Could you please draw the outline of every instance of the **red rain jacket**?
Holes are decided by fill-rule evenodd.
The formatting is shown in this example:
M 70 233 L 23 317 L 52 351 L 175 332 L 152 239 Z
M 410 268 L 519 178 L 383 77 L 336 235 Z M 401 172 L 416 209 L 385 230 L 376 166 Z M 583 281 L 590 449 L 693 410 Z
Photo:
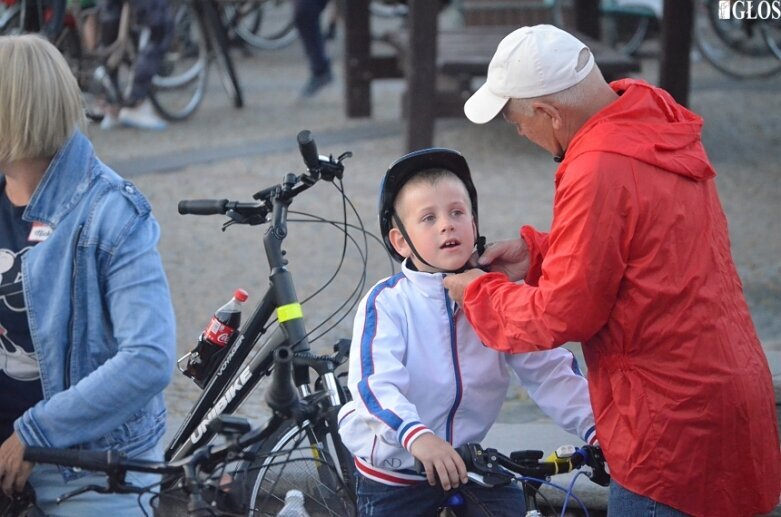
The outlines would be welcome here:
M 550 234 L 523 227 L 520 234 L 529 247 L 533 263 L 524 284 L 514 284 L 500 273 L 485 274 L 468 285 L 464 302 L 465 313 L 485 344 L 500 351 L 521 352 L 549 349 L 571 341 L 583 342 L 598 437 L 616 481 L 629 490 L 691 514 L 707 517 L 749 515 L 770 511 L 779 501 L 781 457 L 770 370 L 753 326 L 730 251 L 727 224 L 716 190 L 715 175 L 700 141 L 702 119 L 676 103 L 668 93 L 640 81 L 624 80 L 610 84 L 622 96 L 588 120 L 574 137 L 556 174 L 553 219 Z

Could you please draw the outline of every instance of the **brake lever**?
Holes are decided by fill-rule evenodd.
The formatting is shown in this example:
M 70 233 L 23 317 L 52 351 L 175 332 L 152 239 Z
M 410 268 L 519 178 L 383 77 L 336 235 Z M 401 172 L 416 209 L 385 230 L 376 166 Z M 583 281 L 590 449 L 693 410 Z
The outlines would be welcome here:
M 100 494 L 105 494 L 109 493 L 108 486 L 90 485 L 86 485 L 69 492 L 57 497 L 56 503 L 59 504 L 65 501 L 74 497 L 90 491 L 93 491 Z
M 494 486 L 485 481 L 484 476 L 473 472 L 468 472 L 467 477 L 470 481 L 475 483 L 480 486 L 488 488 L 493 488 Z
M 469 443 L 461 446 L 457 450 L 462 457 L 469 472 L 478 475 L 483 485 L 493 487 L 506 485 L 512 482 L 514 476 L 508 473 L 501 465 L 498 451 L 495 449 L 483 449 L 479 444 L 473 443 Z

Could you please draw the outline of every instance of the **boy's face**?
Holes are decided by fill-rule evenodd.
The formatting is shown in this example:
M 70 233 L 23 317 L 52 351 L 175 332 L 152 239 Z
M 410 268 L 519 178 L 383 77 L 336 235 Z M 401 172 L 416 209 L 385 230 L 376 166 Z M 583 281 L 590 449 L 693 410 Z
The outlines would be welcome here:
M 468 194 L 462 182 L 455 177 L 443 177 L 432 184 L 427 181 L 412 181 L 403 187 L 397 198 L 396 210 L 418 254 L 436 269 L 430 267 L 420 262 L 398 229 L 393 227 L 388 235 L 397 252 L 404 257 L 410 257 L 418 270 L 431 272 L 457 270 L 464 266 L 473 253 L 476 231 Z

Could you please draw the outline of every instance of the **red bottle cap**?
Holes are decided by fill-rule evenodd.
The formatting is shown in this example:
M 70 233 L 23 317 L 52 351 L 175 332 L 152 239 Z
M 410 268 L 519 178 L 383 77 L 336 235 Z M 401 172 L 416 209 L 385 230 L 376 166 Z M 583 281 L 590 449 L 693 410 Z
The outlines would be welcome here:
M 246 290 L 242 289 L 237 289 L 234 293 L 234 297 L 237 301 L 241 302 L 245 302 L 248 298 L 248 293 Z

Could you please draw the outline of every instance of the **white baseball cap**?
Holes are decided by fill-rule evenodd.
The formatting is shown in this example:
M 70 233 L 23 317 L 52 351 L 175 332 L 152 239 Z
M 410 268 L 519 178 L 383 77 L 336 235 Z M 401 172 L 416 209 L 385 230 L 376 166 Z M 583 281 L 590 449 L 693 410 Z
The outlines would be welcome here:
M 489 64 L 486 83 L 473 94 L 464 105 L 464 113 L 474 123 L 483 124 L 494 118 L 511 98 L 525 99 L 547 95 L 559 92 L 579 83 L 590 73 L 594 66 L 594 58 L 590 52 L 585 66 L 577 68 L 580 54 L 583 49 L 589 49 L 586 45 L 570 34 L 552 25 L 537 25 L 519 28 L 503 38 Z

